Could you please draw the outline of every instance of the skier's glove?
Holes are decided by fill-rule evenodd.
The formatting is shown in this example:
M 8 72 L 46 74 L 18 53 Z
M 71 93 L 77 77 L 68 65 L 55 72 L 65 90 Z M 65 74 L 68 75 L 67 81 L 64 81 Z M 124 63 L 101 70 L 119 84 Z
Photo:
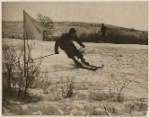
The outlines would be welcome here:
M 83 48 L 85 48 L 85 45 L 82 45 Z
M 56 50 L 55 54 L 59 54 L 58 50 L 57 52 Z

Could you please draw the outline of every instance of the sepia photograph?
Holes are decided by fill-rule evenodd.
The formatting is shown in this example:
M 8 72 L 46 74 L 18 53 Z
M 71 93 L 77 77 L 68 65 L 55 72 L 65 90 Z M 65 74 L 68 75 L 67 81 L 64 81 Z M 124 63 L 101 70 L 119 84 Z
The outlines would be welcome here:
M 148 117 L 148 31 L 148 0 L 130 1 L 91 1 L 20 1 L 11 1 L 2 1 L 1 4 L 2 9 L 1 20 L 1 43 L 2 51 L 1 58 L 2 62 L 1 79 L 2 93 L 1 91 L 2 101 L 1 110 L 2 116 L 50 116 L 75 117 L 73 116 L 88 117 Z

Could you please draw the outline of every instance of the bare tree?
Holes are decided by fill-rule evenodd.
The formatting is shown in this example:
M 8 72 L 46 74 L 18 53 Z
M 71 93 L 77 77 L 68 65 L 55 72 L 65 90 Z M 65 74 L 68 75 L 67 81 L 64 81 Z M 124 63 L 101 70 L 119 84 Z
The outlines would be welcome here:
M 19 46 L 5 45 L 7 44 L 3 45 L 3 82 L 3 87 L 4 87 L 8 90 L 6 90 L 10 96 L 14 95 L 15 97 L 14 92 L 17 93 L 17 97 L 26 97 L 28 88 L 34 83 L 35 79 L 39 76 L 40 72 L 40 67 L 42 60 L 39 60 L 36 64 L 34 61 L 32 64 L 30 60 L 32 60 L 31 53 L 33 47 L 28 45 L 26 49 L 27 50 L 26 57 L 27 57 L 25 61 L 26 65 L 26 76 L 24 76 L 24 72 L 23 55 L 24 57 L 23 52 L 24 51 L 23 47 Z M 14 87 L 16 91 L 12 91 L 12 88 Z M 4 88 L 3 89 L 4 91 Z
M 45 16 L 41 14 L 38 14 L 37 16 L 37 20 L 44 26 L 47 28 L 52 29 L 54 28 L 54 24 L 53 20 L 49 17 Z
M 38 14 L 37 17 L 37 19 L 41 24 L 42 25 L 47 28 L 47 29 L 43 31 L 43 41 L 48 40 L 53 40 L 53 34 L 54 24 L 53 20 L 49 17 L 45 16 L 41 14 Z

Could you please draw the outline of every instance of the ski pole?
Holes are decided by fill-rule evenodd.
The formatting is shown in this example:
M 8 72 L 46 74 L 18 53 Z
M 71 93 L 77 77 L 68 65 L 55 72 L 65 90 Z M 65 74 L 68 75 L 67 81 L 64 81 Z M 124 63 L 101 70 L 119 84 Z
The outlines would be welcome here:
M 30 60 L 30 61 L 32 64 L 34 60 L 42 59 L 43 58 L 54 55 L 56 53 L 52 53 L 52 54 L 40 57 L 36 58 Z

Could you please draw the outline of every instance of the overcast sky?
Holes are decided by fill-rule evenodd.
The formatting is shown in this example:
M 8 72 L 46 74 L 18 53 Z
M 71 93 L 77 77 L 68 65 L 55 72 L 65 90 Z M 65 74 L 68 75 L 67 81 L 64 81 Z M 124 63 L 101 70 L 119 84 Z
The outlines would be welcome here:
M 98 1 L 100 2 L 3 2 L 2 5 L 2 20 L 5 21 L 18 21 L 23 20 L 23 10 L 24 10 L 34 18 L 37 18 L 37 14 L 41 13 L 42 14 L 51 18 L 52 20 L 57 21 L 73 21 L 90 22 L 103 23 L 115 25 L 124 27 L 137 29 L 144 30 L 148 30 L 148 2 L 135 2 L 131 1 L 125 2 L 102 2 Z

